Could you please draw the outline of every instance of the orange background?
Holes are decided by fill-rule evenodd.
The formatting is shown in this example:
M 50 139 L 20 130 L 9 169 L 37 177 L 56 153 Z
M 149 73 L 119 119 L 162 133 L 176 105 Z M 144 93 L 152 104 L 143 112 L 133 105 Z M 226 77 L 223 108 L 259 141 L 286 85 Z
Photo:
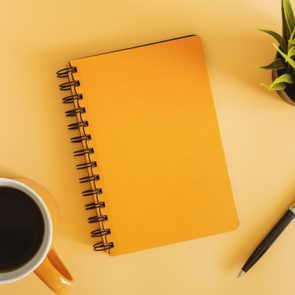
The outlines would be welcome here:
M 295 108 L 282 101 L 276 94 L 267 92 L 259 86 L 259 82 L 270 82 L 270 73 L 255 68 L 255 66 L 270 62 L 274 55 L 273 40 L 254 29 L 258 27 L 280 30 L 280 1 L 234 1 L 163 1 L 47 1 L 18 1 L 3 2 L 0 13 L 1 41 L 0 53 L 1 109 L 0 124 L 2 139 L 0 149 L 0 176 L 23 177 L 30 178 L 45 186 L 56 198 L 62 217 L 59 237 L 56 242 L 56 248 L 77 281 L 69 294 L 151 295 L 214 294 L 293 294 L 293 276 L 295 232 L 294 224 L 289 227 L 262 260 L 243 279 L 237 280 L 236 276 L 245 259 L 265 234 L 294 200 L 295 182 Z M 112 257 L 93 252 L 91 248 L 92 241 L 88 234 L 92 227 L 85 222 L 89 214 L 82 209 L 85 202 L 80 194 L 81 188 L 77 180 L 81 174 L 73 168 L 76 160 L 71 156 L 74 148 L 69 142 L 68 121 L 62 114 L 68 108 L 60 102 L 63 94 L 58 90 L 58 81 L 54 72 L 64 66 L 66 61 L 88 55 L 185 35 L 195 33 L 201 36 L 204 44 L 219 121 L 239 215 L 240 227 L 233 232 L 122 256 Z M 31 275 L 21 281 L 0 287 L 0 294 L 53 294 L 36 276 Z

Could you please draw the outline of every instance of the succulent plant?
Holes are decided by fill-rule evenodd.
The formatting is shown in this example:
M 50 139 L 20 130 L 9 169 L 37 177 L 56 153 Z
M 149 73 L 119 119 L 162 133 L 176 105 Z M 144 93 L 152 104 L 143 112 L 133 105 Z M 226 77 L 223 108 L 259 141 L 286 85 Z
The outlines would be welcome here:
M 289 0 L 281 0 L 282 24 L 282 35 L 270 30 L 258 29 L 272 36 L 279 44 L 273 44 L 277 52 L 275 60 L 271 63 L 269 65 L 260 67 L 260 68 L 270 70 L 274 70 L 278 72 L 278 74 L 271 84 L 260 84 L 270 90 L 278 91 L 283 90 L 287 87 L 295 83 L 295 22 L 293 10 Z

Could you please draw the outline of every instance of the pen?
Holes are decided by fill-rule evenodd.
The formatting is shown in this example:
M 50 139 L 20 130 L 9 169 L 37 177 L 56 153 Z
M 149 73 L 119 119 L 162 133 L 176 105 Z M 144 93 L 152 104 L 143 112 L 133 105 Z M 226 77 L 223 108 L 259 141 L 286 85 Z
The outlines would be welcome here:
M 295 202 L 281 218 L 261 242 L 250 256 L 243 266 L 237 278 L 241 277 L 246 274 L 249 270 L 263 255 L 270 247 L 278 237 L 293 219 L 295 216 Z

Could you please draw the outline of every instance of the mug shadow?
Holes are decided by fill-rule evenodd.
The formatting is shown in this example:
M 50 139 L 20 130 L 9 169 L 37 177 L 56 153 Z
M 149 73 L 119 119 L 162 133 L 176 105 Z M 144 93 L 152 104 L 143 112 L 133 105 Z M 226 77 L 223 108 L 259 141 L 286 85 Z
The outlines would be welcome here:
M 7 168 L 1 167 L 0 170 L 0 177 L 15 179 L 22 181 L 38 193 L 41 197 L 47 199 L 47 205 L 51 212 L 55 212 L 54 225 L 55 232 L 54 239 L 61 234 L 69 238 L 91 246 L 95 242 L 93 238 L 90 237 L 90 232 L 98 227 L 87 223 L 87 219 L 94 214 L 84 210 L 84 206 L 91 201 L 89 200 L 84 200 L 79 191 L 72 187 L 69 189 L 62 185 L 60 189 L 57 187 L 54 191 L 61 191 L 60 195 L 63 196 L 62 199 L 55 193 L 53 194 L 48 184 L 38 182 L 27 175 L 20 175 Z M 75 203 L 70 197 L 64 198 L 67 196 L 76 197 Z M 61 183 L 65 183 L 63 179 L 60 176 Z M 59 179 L 59 175 L 55 176 Z M 69 180 L 67 185 L 70 185 Z

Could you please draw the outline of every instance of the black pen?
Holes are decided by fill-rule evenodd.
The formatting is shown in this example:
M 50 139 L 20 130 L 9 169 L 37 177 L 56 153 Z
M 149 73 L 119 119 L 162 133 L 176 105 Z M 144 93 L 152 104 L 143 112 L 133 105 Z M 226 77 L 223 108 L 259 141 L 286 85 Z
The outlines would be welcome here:
M 271 230 L 268 234 L 261 242 L 250 256 L 243 266 L 238 276 L 238 278 L 246 274 L 249 270 L 263 255 L 270 247 L 278 237 L 293 219 L 295 216 L 295 202 L 287 211 L 284 215 Z

